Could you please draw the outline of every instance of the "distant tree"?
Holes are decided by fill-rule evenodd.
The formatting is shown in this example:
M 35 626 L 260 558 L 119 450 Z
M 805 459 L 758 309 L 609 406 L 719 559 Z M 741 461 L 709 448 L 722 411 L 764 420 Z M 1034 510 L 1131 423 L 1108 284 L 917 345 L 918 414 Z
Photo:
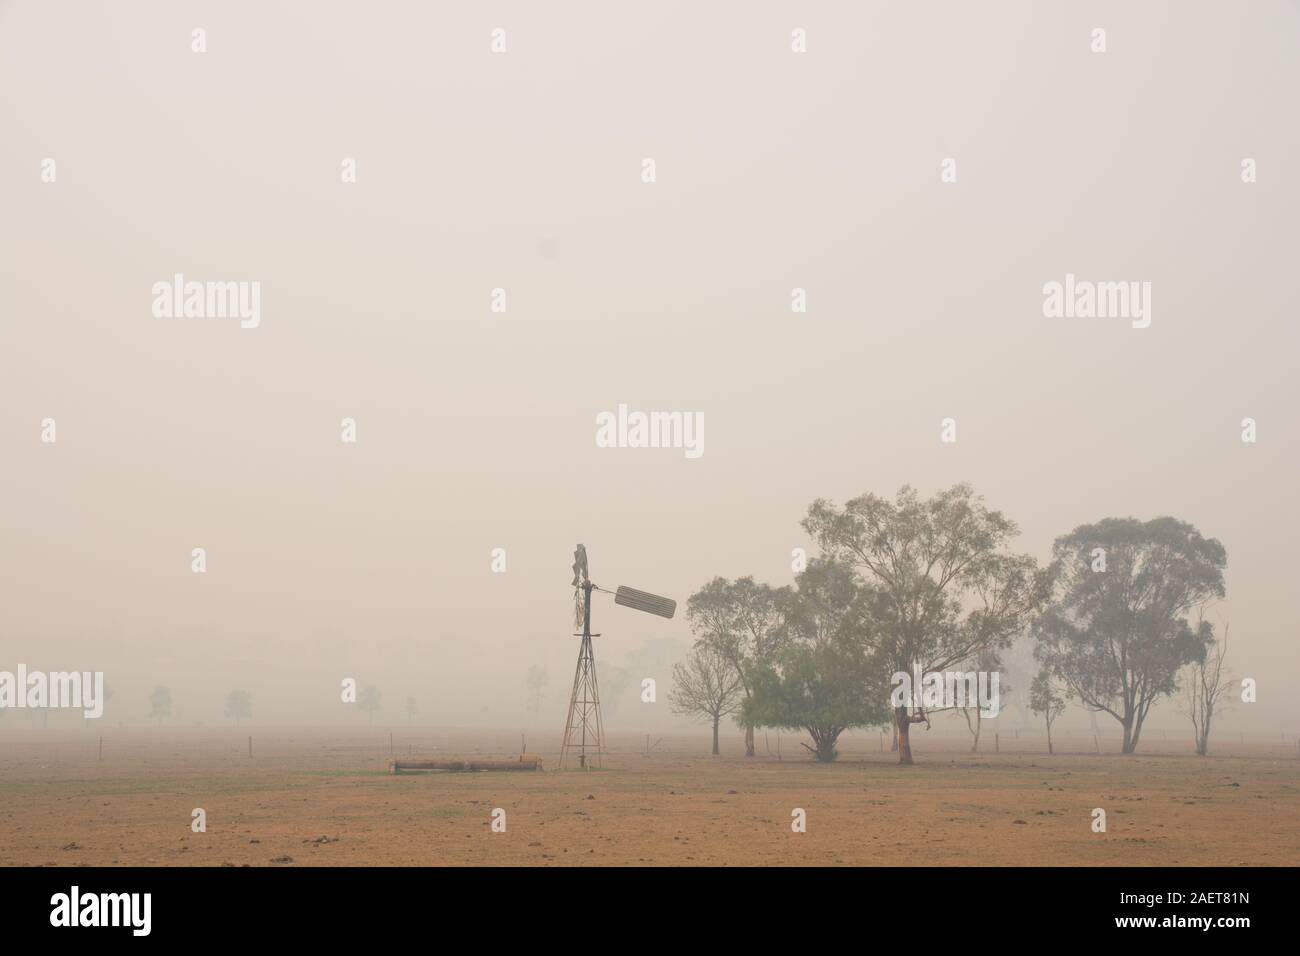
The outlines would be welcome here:
M 368 714 L 368 725 L 373 725 L 373 714 L 381 709 L 381 692 L 375 685 L 369 685 L 358 693 L 357 706 Z
M 968 666 L 958 666 L 959 671 L 968 671 L 973 670 L 978 674 L 991 674 L 997 671 L 1000 676 L 998 692 L 1000 699 L 1012 695 L 1013 688 L 1007 678 L 1002 675 L 1002 663 L 998 650 L 987 648 L 980 652 Z M 978 752 L 984 719 L 979 700 L 967 696 L 965 704 L 955 707 L 964 719 L 972 736 L 971 753 Z
M 1009 648 L 998 653 L 1001 680 L 1002 714 L 1008 713 L 1008 708 L 1014 709 L 1018 726 L 1028 729 L 1034 722 L 1035 715 L 1030 705 L 1027 692 L 1021 692 L 1021 688 L 1030 688 L 1040 666 L 1034 655 L 1036 646 L 1031 629 L 1027 628 L 1024 638 L 1015 640 Z
M 624 665 L 632 678 L 632 696 L 638 700 L 637 708 L 640 714 L 645 714 L 653 708 L 640 708 L 640 702 L 646 689 L 644 683 L 647 678 L 654 680 L 656 685 L 662 684 L 666 687 L 670 685 L 673 664 L 686 658 L 692 646 L 692 642 L 679 639 L 657 639 L 645 640 L 629 651 L 623 658 Z
M 148 717 L 157 719 L 160 727 L 165 719 L 170 718 L 172 709 L 172 702 L 170 689 L 164 686 L 156 686 L 152 692 L 150 698 L 151 708 Z
M 237 727 L 242 719 L 251 718 L 251 706 L 252 696 L 250 692 L 245 690 L 235 690 L 228 693 L 225 709 L 225 717 L 234 719 Z
M 1235 682 L 1224 671 L 1228 640 L 1228 629 L 1225 624 L 1222 639 L 1214 637 L 1212 625 L 1201 617 L 1197 629 L 1205 644 L 1206 652 L 1203 658 L 1188 665 L 1183 678 L 1185 712 L 1190 718 L 1194 727 L 1196 754 L 1206 756 L 1213 717 L 1230 698 L 1223 699 Z
M 526 686 L 527 690 L 526 709 L 529 713 L 535 714 L 540 712 L 544 691 L 548 683 L 548 674 L 545 665 L 535 664 L 529 667 L 526 676 Z
M 418 709 L 416 698 L 409 696 L 406 699 L 405 710 L 408 720 L 408 726 L 412 723 Z
M 1043 668 L 1035 677 L 1030 688 L 1030 707 L 1033 713 L 1042 716 L 1045 721 L 1049 754 L 1054 753 L 1051 733 L 1052 725 L 1065 708 L 1066 702 L 1056 686 L 1049 671 Z
M 636 678 L 652 677 L 659 674 L 670 675 L 672 664 L 683 659 L 689 651 L 691 644 L 678 639 L 656 638 L 644 641 L 629 652 L 624 659 L 627 667 Z
M 1107 518 L 1095 524 L 1081 526 L 1055 541 L 1053 568 L 1056 584 L 1054 599 L 1038 624 L 1039 657 L 1070 695 L 1092 710 L 1110 714 L 1123 726 L 1123 754 L 1135 752 L 1144 722 L 1155 700 L 1176 692 L 1179 669 L 1204 659 L 1213 632 L 1191 628 L 1187 616 L 1191 608 L 1224 595 L 1225 550 L 1218 540 L 1204 538 L 1191 524 L 1165 516 L 1144 523 L 1134 519 Z
M 740 709 L 742 698 L 741 682 L 731 662 L 712 645 L 702 644 L 692 650 L 686 660 L 673 665 L 673 686 L 668 694 L 673 713 L 711 721 L 713 732 L 713 755 L 719 755 L 719 725 L 723 717 L 737 713 Z
M 751 675 L 755 668 L 772 663 L 783 639 L 783 628 L 788 589 L 776 589 L 747 577 L 731 581 L 717 576 L 687 600 L 687 617 L 698 647 L 708 644 L 729 664 L 739 682 L 744 699 L 752 696 Z M 754 725 L 741 715 L 747 757 L 755 756 Z
M 596 665 L 597 682 L 600 692 L 602 708 L 605 716 L 611 716 L 617 713 L 629 690 L 635 683 L 634 676 L 626 668 L 598 659 Z
M 836 562 L 814 559 L 800 575 L 784 616 L 785 638 L 771 663 L 759 663 L 751 669 L 751 694 L 742 707 L 746 725 L 805 730 L 815 745 L 802 744 L 820 762 L 834 761 L 838 737 L 847 729 L 877 724 L 889 715 L 889 687 L 885 675 L 867 656 L 869 616 L 864 602 L 865 589 L 860 586 L 851 569 Z
M 943 672 L 986 651 L 1008 647 L 1047 595 L 1049 579 L 1031 557 L 1008 551 L 1009 541 L 1019 533 L 1015 523 L 998 511 L 988 510 L 969 485 L 959 484 L 924 501 L 907 485 L 890 501 L 870 493 L 850 500 L 840 509 L 824 499 L 813 502 L 802 525 L 827 555 L 852 567 L 877 593 L 872 610 L 878 664 L 889 673 Z M 929 721 L 923 708 L 895 707 L 894 712 L 900 765 L 911 765 L 910 724 Z

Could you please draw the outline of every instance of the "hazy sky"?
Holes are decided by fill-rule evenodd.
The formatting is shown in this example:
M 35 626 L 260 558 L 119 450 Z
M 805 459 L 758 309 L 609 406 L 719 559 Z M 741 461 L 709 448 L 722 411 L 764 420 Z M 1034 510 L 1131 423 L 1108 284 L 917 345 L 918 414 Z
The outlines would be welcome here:
M 127 719 L 143 717 L 150 687 L 168 683 L 186 718 L 216 722 L 227 690 L 250 687 L 259 720 L 351 719 L 336 701 L 343 676 L 381 686 L 389 720 L 412 694 L 429 721 L 514 725 L 521 719 L 527 666 L 546 663 L 551 679 L 540 723 L 560 726 L 572 672 L 570 552 L 585 542 L 594 580 L 685 598 L 714 574 L 790 582 L 790 549 L 809 545 L 798 524 L 810 501 L 915 486 L 927 494 L 964 479 L 1022 526 L 1021 548 L 1045 560 L 1054 537 L 1100 517 L 1176 515 L 1226 545 L 1231 671 L 1259 680 L 1259 701 L 1224 718 L 1245 732 L 1295 732 L 1300 661 L 1295 583 L 1297 443 L 1296 225 L 1300 211 L 1300 11 L 1295 3 L 371 3 L 1 3 L 0 27 L 0 667 L 104 669 Z M 1043 286 L 1066 277 L 1152 283 L 1152 324 L 1043 317 Z M 595 415 L 618 407 L 703 413 L 705 451 L 596 448 Z M 260 282 L 261 322 L 153 317 L 153 284 L 179 273 L 191 280 Z M 597 607 L 598 658 L 622 664 L 648 640 L 690 640 L 683 614 L 668 622 L 608 604 Z M 656 713 L 619 715 L 629 727 L 665 720 L 666 671 Z M 957 419 L 958 442 L 939 442 L 942 418 Z M 207 574 L 190 572 L 194 547 L 207 549 Z M 807 289 L 808 312 L 791 312 L 793 287 Z M 791 52 L 792 29 L 807 29 L 807 53 Z M 57 420 L 57 443 L 41 443 L 42 419 Z M 356 444 L 339 440 L 344 417 L 357 420 Z M 1258 421 L 1258 442 L 1240 441 L 1246 416 Z M 495 27 L 506 30 L 507 53 L 489 52 Z M 492 289 L 506 289 L 507 312 L 490 311 Z M 956 159 L 957 182 L 940 182 L 943 159 Z M 491 573 L 495 547 L 506 548 L 507 573 Z M 206 53 L 191 52 L 193 28 L 206 29 Z M 1258 182 L 1240 180 L 1245 157 L 1256 159 Z M 1090 52 L 1096 27 L 1106 29 L 1106 53 Z M 642 182 L 642 159 L 655 159 L 657 182 Z M 57 182 L 41 182 L 44 159 L 56 160 Z M 340 181 L 347 157 L 356 159 L 357 182 Z

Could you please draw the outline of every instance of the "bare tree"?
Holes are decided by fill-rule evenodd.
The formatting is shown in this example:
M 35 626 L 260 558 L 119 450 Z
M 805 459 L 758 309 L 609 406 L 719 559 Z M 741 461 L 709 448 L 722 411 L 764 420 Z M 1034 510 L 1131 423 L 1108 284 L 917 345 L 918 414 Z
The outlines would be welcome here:
M 982 705 L 977 696 L 973 698 L 967 695 L 965 705 L 955 706 L 964 719 L 973 738 L 971 752 L 978 752 L 982 727 Z M 1000 656 L 996 650 L 987 649 L 980 652 L 973 664 L 976 673 L 991 673 L 1002 669 Z M 999 688 L 999 695 L 1011 695 L 1012 689 L 1006 681 L 1001 681 Z M 931 708 L 928 712 L 932 714 L 944 708 Z
M 1030 688 L 1030 707 L 1033 713 L 1043 716 L 1045 721 L 1049 754 L 1054 753 L 1051 735 L 1051 728 L 1053 723 L 1065 709 L 1066 701 L 1053 681 L 1051 673 L 1046 669 L 1042 669 L 1035 677 Z
M 971 753 L 978 752 L 979 741 L 982 728 L 982 720 L 978 706 L 972 702 L 956 709 L 964 719 L 968 729 L 972 735 Z M 932 709 L 929 713 L 935 713 Z
M 733 582 L 718 576 L 688 599 L 687 616 L 698 646 L 709 645 L 730 664 L 740 685 L 742 695 L 747 699 L 752 695 L 751 675 L 756 667 L 771 663 L 782 646 L 785 613 L 789 603 L 789 588 L 775 589 L 750 577 L 739 578 Z M 743 724 L 745 732 L 746 757 L 755 756 L 754 725 Z
M 1205 658 L 1187 666 L 1184 676 L 1184 701 L 1185 711 L 1192 721 L 1195 734 L 1196 753 L 1201 756 L 1208 755 L 1208 744 L 1212 720 L 1216 712 L 1221 706 L 1221 699 L 1235 682 L 1223 673 L 1228 641 L 1228 629 L 1225 624 L 1222 640 L 1214 637 L 1212 624 L 1203 620 L 1203 612 L 1198 623 L 1198 631 L 1207 639 Z
M 738 713 L 744 700 L 743 685 L 731 660 L 712 645 L 702 643 L 693 650 L 685 661 L 673 664 L 673 686 L 668 696 L 674 713 L 711 721 L 713 730 L 713 755 L 719 755 L 719 725 L 723 717 Z

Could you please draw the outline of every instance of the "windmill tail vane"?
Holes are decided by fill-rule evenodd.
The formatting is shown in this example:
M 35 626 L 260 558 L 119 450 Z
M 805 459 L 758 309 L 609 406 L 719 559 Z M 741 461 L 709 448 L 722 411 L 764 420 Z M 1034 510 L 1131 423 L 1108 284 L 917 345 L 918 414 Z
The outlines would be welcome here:
M 581 641 L 560 757 L 560 767 L 564 768 L 566 759 L 576 751 L 580 768 L 587 769 L 594 763 L 598 767 L 604 747 L 603 726 L 600 711 L 598 686 L 592 640 L 591 623 L 591 597 L 593 591 L 610 592 L 593 584 L 590 580 L 586 548 L 578 543 L 574 553 L 573 573 L 575 628 L 581 628 Z M 621 586 L 613 593 L 616 604 L 671 619 L 675 613 L 677 601 L 630 587 Z
M 620 586 L 615 594 L 615 603 L 670 619 L 674 616 L 677 601 L 625 586 Z

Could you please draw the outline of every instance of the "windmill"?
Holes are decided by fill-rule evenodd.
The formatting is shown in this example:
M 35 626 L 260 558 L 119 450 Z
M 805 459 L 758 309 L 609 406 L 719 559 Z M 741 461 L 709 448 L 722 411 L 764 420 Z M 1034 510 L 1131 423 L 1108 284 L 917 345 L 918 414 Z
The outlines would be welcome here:
M 583 544 L 577 544 L 574 556 L 572 585 L 575 589 L 575 626 L 582 626 L 581 642 L 560 757 L 559 766 L 563 768 L 568 757 L 576 751 L 580 768 L 588 769 L 593 759 L 599 767 L 604 740 L 600 711 L 598 687 L 592 641 L 591 622 L 591 598 L 593 592 L 614 593 L 614 603 L 671 619 L 675 613 L 676 601 L 624 586 L 612 592 L 594 585 L 589 578 L 586 549 Z

